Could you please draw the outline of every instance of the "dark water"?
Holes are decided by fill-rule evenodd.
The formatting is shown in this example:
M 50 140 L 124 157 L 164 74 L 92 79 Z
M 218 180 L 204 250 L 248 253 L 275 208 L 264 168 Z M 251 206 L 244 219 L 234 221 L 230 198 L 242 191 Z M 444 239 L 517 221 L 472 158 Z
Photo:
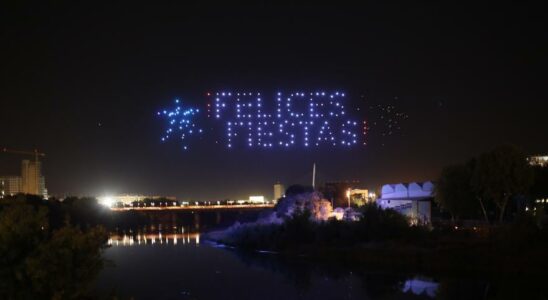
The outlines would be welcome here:
M 195 227 L 183 227 L 170 223 L 143 227 L 130 231 L 114 233 L 109 241 L 110 247 L 103 255 L 115 265 L 105 268 L 97 283 L 98 293 L 102 296 L 114 294 L 122 298 L 147 299 L 546 299 L 548 276 L 538 276 L 488 277 L 471 274 L 423 274 L 416 272 L 404 273 L 387 270 L 374 270 L 356 266 L 330 265 L 307 261 L 303 258 L 286 259 L 275 254 L 263 253 L 244 253 L 206 241 Z
M 98 286 L 103 294 L 114 293 L 125 298 L 130 297 L 137 299 L 366 299 L 387 294 L 424 294 L 425 299 L 436 294 L 439 285 L 430 278 L 419 277 L 391 276 L 382 273 L 367 279 L 347 268 L 322 267 L 299 260 L 294 261 L 280 259 L 277 255 L 268 253 L 246 254 L 203 240 L 199 233 L 188 233 L 182 228 L 170 228 L 169 233 L 138 233 L 113 235 L 109 241 L 110 247 L 105 253 L 105 257 L 116 265 L 105 268 L 99 279 Z M 369 284 L 374 285 L 373 289 L 363 288 Z

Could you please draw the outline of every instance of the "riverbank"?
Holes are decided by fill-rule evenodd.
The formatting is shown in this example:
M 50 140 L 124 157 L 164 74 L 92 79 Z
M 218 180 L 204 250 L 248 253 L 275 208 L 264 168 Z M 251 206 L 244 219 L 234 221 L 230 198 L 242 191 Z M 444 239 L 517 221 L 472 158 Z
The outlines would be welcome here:
M 520 253 L 503 253 L 493 254 L 492 247 L 485 245 L 474 245 L 466 248 L 462 246 L 447 246 L 431 248 L 418 247 L 414 245 L 402 244 L 398 242 L 390 242 L 381 244 L 365 245 L 359 245 L 348 247 L 319 246 L 311 245 L 304 246 L 294 249 L 287 249 L 277 253 L 284 256 L 297 256 L 312 260 L 333 262 L 351 265 L 361 265 L 378 269 L 384 269 L 433 273 L 465 273 L 470 272 L 486 274 L 495 274 L 499 273 L 512 274 L 539 274 L 545 271 L 548 266 L 544 261 L 544 253 L 542 249 Z
M 538 227 L 532 220 L 525 218 L 514 223 L 486 228 L 467 229 L 447 228 L 432 228 L 402 225 L 401 220 L 385 212 L 373 211 L 366 212 L 364 219 L 354 222 L 337 221 L 317 222 L 309 220 L 307 216 L 296 216 L 287 220 L 280 224 L 266 224 L 254 223 L 235 226 L 223 231 L 209 233 L 205 238 L 245 251 L 270 251 L 286 257 L 303 257 L 307 259 L 395 270 L 409 270 L 425 272 L 476 273 L 534 274 L 544 272 L 548 267 L 548 263 L 545 259 L 545 252 L 548 248 L 548 234 L 546 230 Z M 372 219 L 365 220 L 366 216 Z
M 307 245 L 281 250 L 251 249 L 229 244 L 225 246 L 245 252 L 268 253 L 290 258 L 297 258 L 315 261 L 322 261 L 332 263 L 340 263 L 346 265 L 358 265 L 382 270 L 407 271 L 435 273 L 462 273 L 473 272 L 477 274 L 539 274 L 544 273 L 548 265 L 544 260 L 545 248 L 518 253 L 501 253 L 493 254 L 493 247 L 487 245 L 451 246 L 447 245 L 433 248 L 427 248 L 396 242 L 387 242 L 389 243 L 359 245 L 342 247 L 330 246 Z

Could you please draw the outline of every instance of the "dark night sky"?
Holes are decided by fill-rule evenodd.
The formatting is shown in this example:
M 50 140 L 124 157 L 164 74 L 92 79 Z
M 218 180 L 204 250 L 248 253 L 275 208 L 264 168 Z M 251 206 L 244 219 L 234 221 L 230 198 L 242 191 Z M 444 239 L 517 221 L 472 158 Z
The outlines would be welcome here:
M 545 120 L 548 107 L 545 10 L 530 4 L 454 5 L 415 1 L 413 5 L 325 6 L 220 6 L 191 5 L 181 0 L 177 6 L 159 5 L 138 7 L 130 4 L 43 4 L 36 6 L 12 4 L 0 8 L 1 35 L 0 60 L 0 146 L 21 149 L 40 149 L 47 153 L 44 171 L 50 193 L 57 195 L 102 195 L 106 193 L 136 193 L 173 195 L 188 199 L 240 198 L 256 192 L 271 196 L 273 183 L 308 183 L 313 162 L 317 162 L 320 181 L 358 179 L 365 188 L 391 182 L 434 179 L 443 165 L 459 161 L 503 143 L 514 143 L 530 154 L 548 152 L 548 127 Z M 164 144 L 158 142 L 164 126 L 153 114 L 176 97 L 203 105 L 205 92 L 222 89 L 273 92 L 279 90 L 344 89 L 353 101 L 365 94 L 365 101 L 396 105 L 409 115 L 402 133 L 381 144 L 372 140 L 368 146 L 350 149 L 294 150 L 230 150 L 212 145 L 200 146 L 185 152 L 176 141 Z M 17 174 L 20 157 L 4 154 L 0 158 L 0 173 Z

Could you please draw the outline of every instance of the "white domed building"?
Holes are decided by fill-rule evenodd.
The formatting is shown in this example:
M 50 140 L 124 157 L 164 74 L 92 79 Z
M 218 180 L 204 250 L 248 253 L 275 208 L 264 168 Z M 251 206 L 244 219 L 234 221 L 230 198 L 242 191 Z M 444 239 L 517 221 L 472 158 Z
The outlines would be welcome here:
M 408 216 L 413 224 L 427 224 L 431 222 L 431 208 L 434 195 L 434 184 L 430 181 L 424 182 L 401 183 L 393 184 L 386 184 L 382 186 L 381 193 L 381 197 L 377 199 L 377 203 L 382 209 L 390 208 L 395 210 L 404 215 Z

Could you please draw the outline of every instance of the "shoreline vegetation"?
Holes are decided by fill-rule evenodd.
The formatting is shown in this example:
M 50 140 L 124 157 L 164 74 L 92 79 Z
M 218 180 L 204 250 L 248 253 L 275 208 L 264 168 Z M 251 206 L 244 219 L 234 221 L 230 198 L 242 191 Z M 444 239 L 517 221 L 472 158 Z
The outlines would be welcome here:
M 0 199 L 0 299 L 89 299 L 93 289 L 93 283 L 100 272 L 107 263 L 102 256 L 102 252 L 107 246 L 108 233 L 103 226 L 95 224 L 86 224 L 74 214 L 72 203 L 53 203 L 28 194 Z
M 342 217 L 335 214 L 330 202 L 311 187 L 301 186 L 290 186 L 269 215 L 265 215 L 254 223 L 236 224 L 226 230 L 210 233 L 207 238 L 244 250 L 257 250 L 275 251 L 288 256 L 304 255 L 309 258 L 354 264 L 373 265 L 395 269 L 414 269 L 418 271 L 449 272 L 473 272 L 515 274 L 544 272 L 548 267 L 548 262 L 545 258 L 548 247 L 548 224 L 542 199 L 548 195 L 548 168 L 531 165 L 520 149 L 510 145 L 503 145 L 472 158 L 463 163 L 444 168 L 436 182 L 434 200 L 443 213 L 450 215 L 451 219 L 431 224 L 419 224 L 392 209 L 382 209 L 373 203 L 345 209 Z M 463 219 L 476 220 L 475 225 L 460 226 Z
M 332 262 L 394 270 L 438 273 L 449 272 L 455 273 L 468 272 L 491 274 L 527 274 L 544 272 L 548 266 L 545 257 L 545 251 L 548 247 L 548 231 L 538 226 L 534 219 L 528 216 L 521 216 L 511 223 L 500 225 L 469 228 L 461 228 L 453 226 L 409 226 L 407 218 L 390 209 L 382 210 L 372 203 L 360 208 L 361 218 L 356 221 L 337 220 L 332 218 L 325 221 L 315 221 L 308 210 L 299 211 L 279 222 L 269 223 L 259 221 L 254 223 L 237 224 L 225 230 L 211 232 L 206 235 L 206 239 L 244 251 L 259 252 L 274 252 L 285 257 L 298 257 L 317 261 Z

